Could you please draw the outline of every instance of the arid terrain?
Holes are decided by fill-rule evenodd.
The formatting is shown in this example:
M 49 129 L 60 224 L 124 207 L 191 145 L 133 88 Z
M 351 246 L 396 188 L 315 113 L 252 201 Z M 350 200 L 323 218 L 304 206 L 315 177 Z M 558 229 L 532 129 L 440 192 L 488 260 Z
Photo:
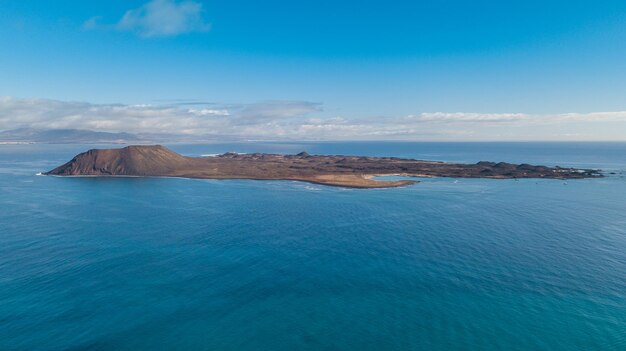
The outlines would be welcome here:
M 93 149 L 78 155 L 69 162 L 43 174 L 61 176 L 157 176 L 216 179 L 294 180 L 334 186 L 358 188 L 372 188 L 395 187 L 413 184 L 415 180 L 400 180 L 392 181 L 376 180 L 375 176 L 396 175 L 415 177 L 500 178 L 532 178 L 577 179 L 602 176 L 595 170 L 539 166 L 524 164 L 497 163 L 484 161 L 473 164 L 463 164 L 384 157 L 370 157 L 323 155 L 310 155 L 305 152 L 294 155 L 264 154 L 259 153 L 247 154 L 227 153 L 212 157 L 186 157 L 158 144 L 153 146 L 131 146 L 115 149 Z

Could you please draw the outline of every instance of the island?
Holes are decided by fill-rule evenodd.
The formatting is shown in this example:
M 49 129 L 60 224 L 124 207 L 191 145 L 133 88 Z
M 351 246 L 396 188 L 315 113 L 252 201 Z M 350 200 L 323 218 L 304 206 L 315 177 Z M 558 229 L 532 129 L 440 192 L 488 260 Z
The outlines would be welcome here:
M 76 156 L 68 162 L 44 174 L 58 176 L 129 176 L 147 177 L 151 176 L 211 179 L 244 179 L 301 181 L 325 185 L 354 188 L 376 188 L 397 187 L 415 184 L 416 180 L 380 180 L 378 176 L 479 178 L 510 179 L 523 178 L 579 179 L 603 176 L 598 170 L 539 166 L 524 164 L 499 163 L 482 161 L 474 164 L 465 164 L 386 157 L 349 156 L 331 155 L 310 155 L 304 152 L 294 155 L 256 153 L 240 154 L 231 152 L 215 156 L 205 157 L 185 157 L 161 145 L 137 145 L 113 149 L 92 149 Z

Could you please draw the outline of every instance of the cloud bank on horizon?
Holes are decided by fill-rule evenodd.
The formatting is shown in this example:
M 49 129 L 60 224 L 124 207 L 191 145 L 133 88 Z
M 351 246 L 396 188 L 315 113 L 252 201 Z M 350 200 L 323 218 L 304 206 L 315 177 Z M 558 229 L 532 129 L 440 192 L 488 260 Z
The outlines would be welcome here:
M 47 129 L 83 129 L 108 132 L 163 133 L 193 136 L 231 137 L 270 140 L 499 140 L 595 140 L 599 137 L 613 136 L 613 140 L 625 140 L 622 131 L 626 124 L 626 111 L 548 114 L 541 115 L 520 113 L 426 112 L 405 116 L 384 116 L 372 118 L 319 117 L 324 108 L 321 103 L 302 101 L 270 101 L 245 104 L 180 104 L 158 105 L 97 104 L 85 102 L 73 102 L 44 99 L 23 99 L 11 97 L 0 97 L 0 130 L 24 128 Z M 588 133 L 583 134 L 577 131 L 582 129 Z

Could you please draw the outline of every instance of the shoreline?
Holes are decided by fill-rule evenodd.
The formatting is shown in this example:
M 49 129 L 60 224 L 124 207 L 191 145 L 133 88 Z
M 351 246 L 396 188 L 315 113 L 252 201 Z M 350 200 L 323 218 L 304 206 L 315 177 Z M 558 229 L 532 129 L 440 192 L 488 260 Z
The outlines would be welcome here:
M 358 182 L 352 183 L 348 181 L 338 182 L 311 179 L 289 178 L 274 178 L 252 177 L 203 177 L 181 176 L 151 175 L 108 175 L 104 174 L 100 175 L 66 175 L 48 174 L 44 172 L 39 172 L 34 176 L 43 176 L 59 178 L 151 178 L 174 179 L 205 180 L 245 180 L 268 181 L 292 181 L 312 184 L 346 188 L 361 189 L 394 188 L 407 186 L 419 183 L 419 180 L 382 181 L 371 180 L 376 183 L 371 183 L 363 184 Z M 355 177 L 365 180 L 369 180 L 376 175 L 364 175 Z
M 43 172 L 39 172 L 34 176 L 43 176 L 59 178 L 145 178 L 168 179 L 205 180 L 243 180 L 266 181 L 288 181 L 335 187 L 354 189 L 372 189 L 399 188 L 414 185 L 422 182 L 418 178 L 426 178 L 431 179 L 438 178 L 459 179 L 454 177 L 423 175 L 399 174 L 371 174 L 361 175 L 360 178 L 374 181 L 379 184 L 371 186 L 360 184 L 340 183 L 342 184 L 309 179 L 283 178 L 242 177 L 202 177 L 180 176 L 152 175 L 65 175 L 47 174 Z M 416 180 L 402 180 L 394 181 L 374 180 L 375 177 L 385 177 L 388 176 L 398 176 L 416 178 Z M 521 179 L 513 178 L 489 178 L 485 177 L 481 178 L 466 178 L 469 179 L 509 180 L 519 181 Z M 543 178 L 542 180 L 552 181 L 575 180 L 582 180 L 586 178 L 571 179 L 553 178 Z M 533 178 L 524 178 L 522 179 L 530 180 Z M 395 184 L 386 184 L 388 183 L 397 183 Z

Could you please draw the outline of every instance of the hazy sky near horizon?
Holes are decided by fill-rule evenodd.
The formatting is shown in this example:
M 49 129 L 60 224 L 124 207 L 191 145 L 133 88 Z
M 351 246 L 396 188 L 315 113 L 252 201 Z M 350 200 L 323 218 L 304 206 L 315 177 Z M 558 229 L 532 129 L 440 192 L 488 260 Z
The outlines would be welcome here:
M 0 130 L 26 127 L 49 128 L 76 128 L 116 131 L 238 135 L 249 138 L 455 140 L 626 140 L 626 1 L 472 1 L 450 0 L 410 1 L 262 1 L 144 0 L 140 1 L 0 0 Z

